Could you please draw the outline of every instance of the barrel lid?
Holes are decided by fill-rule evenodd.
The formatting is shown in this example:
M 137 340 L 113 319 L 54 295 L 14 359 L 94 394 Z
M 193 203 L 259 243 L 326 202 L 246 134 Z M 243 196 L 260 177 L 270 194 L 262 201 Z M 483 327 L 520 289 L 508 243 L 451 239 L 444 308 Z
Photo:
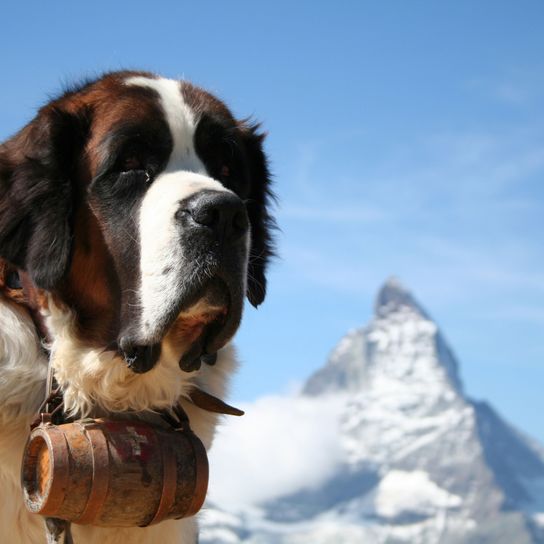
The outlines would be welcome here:
M 63 504 L 69 477 L 69 455 L 67 442 L 63 432 L 55 425 L 49 423 L 37 427 L 32 431 L 26 445 L 24 453 L 21 474 L 24 502 L 29 512 L 45 515 L 55 515 Z

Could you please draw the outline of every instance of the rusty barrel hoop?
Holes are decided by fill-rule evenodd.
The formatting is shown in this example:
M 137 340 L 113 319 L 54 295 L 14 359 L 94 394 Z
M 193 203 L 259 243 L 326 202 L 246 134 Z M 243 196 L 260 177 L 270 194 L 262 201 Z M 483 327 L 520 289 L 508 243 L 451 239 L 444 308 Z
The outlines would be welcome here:
M 191 431 L 191 443 L 196 463 L 196 472 L 195 485 L 193 494 L 193 498 L 184 517 L 192 516 L 196 514 L 202 507 L 206 497 L 209 478 L 209 465 L 206 451 L 201 441 Z M 181 519 L 180 515 L 177 519 Z
M 84 510 L 80 517 L 77 519 L 77 523 L 82 524 L 92 523 L 99 513 L 105 501 L 109 487 L 109 473 L 108 469 L 109 461 L 108 446 L 104 434 L 98 429 L 86 429 L 83 427 L 88 440 L 93 451 L 92 460 L 93 464 L 92 469 L 92 481 L 91 490 Z

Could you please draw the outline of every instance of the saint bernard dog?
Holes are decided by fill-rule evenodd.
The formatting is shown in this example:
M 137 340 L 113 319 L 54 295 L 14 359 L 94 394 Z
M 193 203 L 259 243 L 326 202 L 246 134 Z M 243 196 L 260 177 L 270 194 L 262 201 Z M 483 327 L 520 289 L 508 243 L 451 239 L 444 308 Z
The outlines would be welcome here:
M 148 72 L 114 72 L 71 89 L 44 106 L 27 126 L 0 145 L 0 257 L 5 266 L 26 275 L 34 286 L 34 302 L 49 339 L 45 345 L 27 309 L 5 296 L 6 289 L 18 289 L 18 273 L 6 274 L 0 297 L 0 539 L 11 544 L 45 543 L 44 518 L 26 512 L 19 483 L 22 454 L 31 423 L 43 398 L 49 359 L 64 396 L 64 412 L 75 417 L 128 413 L 151 414 L 180 402 L 190 418 L 192 428 L 208 450 L 219 417 L 190 403 L 187 394 L 193 385 L 221 399 L 236 365 L 231 340 L 240 323 L 245 296 L 256 307 L 265 299 L 267 264 L 272 251 L 269 174 L 259 125 L 235 119 L 225 105 L 211 94 L 187 82 L 165 79 Z M 196 543 L 198 530 L 194 517 L 140 528 L 104 528 L 72 524 L 72 537 L 75 544 Z

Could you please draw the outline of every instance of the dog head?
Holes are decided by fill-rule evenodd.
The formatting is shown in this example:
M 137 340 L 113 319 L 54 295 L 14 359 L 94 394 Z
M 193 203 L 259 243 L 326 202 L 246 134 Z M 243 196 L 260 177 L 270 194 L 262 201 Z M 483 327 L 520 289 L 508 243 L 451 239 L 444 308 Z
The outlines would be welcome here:
M 273 224 L 267 208 L 270 198 L 269 175 L 262 147 L 263 136 L 256 125 L 236 120 L 223 103 L 210 94 L 186 82 L 172 81 L 142 72 L 114 72 L 70 91 L 43 107 L 32 122 L 0 146 L 0 256 L 28 273 L 36 286 L 50 293 L 53 300 L 73 311 L 77 336 L 84 342 L 98 346 L 114 346 L 134 373 L 145 373 L 158 362 L 165 339 L 178 348 L 180 368 L 189 372 L 198 368 L 202 360 L 212 362 L 215 353 L 230 340 L 239 325 L 245 295 L 255 307 L 264 300 L 266 289 L 265 271 L 272 251 L 270 230 Z

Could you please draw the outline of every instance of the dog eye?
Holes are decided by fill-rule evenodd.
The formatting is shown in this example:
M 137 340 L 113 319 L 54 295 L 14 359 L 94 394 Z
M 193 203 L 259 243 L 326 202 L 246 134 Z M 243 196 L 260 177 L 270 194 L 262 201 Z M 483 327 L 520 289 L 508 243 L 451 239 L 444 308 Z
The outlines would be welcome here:
M 220 177 L 223 179 L 229 178 L 231 174 L 230 168 L 229 166 L 224 164 L 221 168 L 220 173 Z
M 139 157 L 135 154 L 128 154 L 122 158 L 120 165 L 121 166 L 121 170 L 125 172 L 129 171 L 138 170 L 142 170 L 143 166 L 142 162 Z

